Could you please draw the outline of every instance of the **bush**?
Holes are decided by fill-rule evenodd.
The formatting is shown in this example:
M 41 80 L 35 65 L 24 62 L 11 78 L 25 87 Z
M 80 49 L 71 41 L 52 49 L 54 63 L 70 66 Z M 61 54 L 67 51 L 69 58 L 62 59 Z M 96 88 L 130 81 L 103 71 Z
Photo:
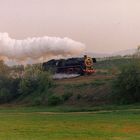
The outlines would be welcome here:
M 31 75 L 31 70 L 33 69 L 30 69 L 26 71 L 25 74 L 24 78 L 22 79 L 20 83 L 19 90 L 20 94 L 27 95 L 33 93 L 47 93 L 48 90 L 52 85 L 53 84 L 50 74 L 46 72 L 40 71 L 38 69 L 35 71 L 34 69 L 32 74 Z
M 51 77 L 49 73 L 47 72 L 41 72 L 38 76 L 38 80 L 37 78 L 38 82 L 38 92 L 41 92 L 39 93 L 43 92 L 42 93 L 47 92 L 48 92 L 48 88 L 49 89 L 53 86 L 53 82 Z
M 15 79 L 0 75 L 0 103 L 3 103 L 8 102 L 14 99 L 19 96 L 18 89 L 20 81 L 20 79 Z
M 140 68 L 138 63 L 133 63 L 131 64 L 130 64 L 126 66 L 121 69 L 121 72 L 118 76 L 116 80 L 114 81 L 113 86 L 113 98 L 116 103 L 125 104 L 133 103 L 138 102 L 140 102 Z
M 82 98 L 82 95 L 81 94 L 77 94 L 76 99 L 78 100 Z
M 34 92 L 35 90 L 36 92 L 37 84 L 37 80 L 31 79 L 29 78 L 25 78 L 21 80 L 19 87 L 19 93 L 23 95 L 27 95 Z
M 62 95 L 62 99 L 65 101 L 69 99 L 73 94 L 74 93 L 66 93 Z
M 9 102 L 11 98 L 11 95 L 9 90 L 5 88 L 1 88 L 3 89 L 0 89 L 0 103 L 2 103 Z
M 53 106 L 63 103 L 63 101 L 61 97 L 56 96 L 52 95 L 54 96 L 50 96 L 48 99 L 48 105 L 52 105 Z
M 36 97 L 33 101 L 33 103 L 32 104 L 36 106 L 39 105 L 43 104 L 42 103 L 42 98 L 40 97 Z

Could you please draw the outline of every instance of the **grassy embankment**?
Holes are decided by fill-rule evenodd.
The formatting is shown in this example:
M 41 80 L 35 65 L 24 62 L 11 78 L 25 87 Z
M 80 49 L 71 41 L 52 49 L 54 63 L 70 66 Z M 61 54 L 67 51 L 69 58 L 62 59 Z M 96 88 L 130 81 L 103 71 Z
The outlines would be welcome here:
M 30 106 L 35 105 L 40 105 L 40 104 L 44 105 L 48 105 L 48 100 L 49 98 L 50 103 L 50 105 L 65 105 L 78 107 L 84 107 L 84 106 L 88 107 L 92 106 L 101 105 L 112 104 L 111 100 L 109 98 L 112 89 L 111 88 L 112 82 L 115 78 L 116 76 L 119 72 L 119 68 L 126 64 L 130 63 L 130 62 L 135 60 L 131 59 L 127 59 L 119 58 L 121 59 L 99 61 L 95 64 L 95 68 L 97 72 L 91 76 L 82 76 L 77 78 L 67 79 L 58 80 L 54 81 L 54 85 L 52 87 L 49 91 L 42 94 L 40 93 L 23 94 L 23 95 L 18 97 L 15 101 L 11 102 L 11 104 L 15 103 L 16 104 L 26 105 Z M 50 98 L 48 97 L 58 97 L 56 98 Z

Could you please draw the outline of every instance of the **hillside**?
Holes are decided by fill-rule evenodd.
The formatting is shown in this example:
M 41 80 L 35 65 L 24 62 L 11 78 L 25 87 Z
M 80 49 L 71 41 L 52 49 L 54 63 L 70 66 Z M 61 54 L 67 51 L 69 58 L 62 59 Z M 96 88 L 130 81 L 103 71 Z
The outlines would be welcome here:
M 99 106 L 112 104 L 112 99 L 111 101 L 110 97 L 112 90 L 112 84 L 116 77 L 120 72 L 120 68 L 134 61 L 139 61 L 138 59 L 126 58 L 120 58 L 114 59 L 107 58 L 109 59 L 98 61 L 94 66 L 96 70 L 96 73 L 92 75 L 88 75 L 76 77 L 74 78 L 55 80 L 47 79 L 49 75 L 45 73 L 41 73 L 43 74 L 40 78 L 41 81 L 33 80 L 28 79 L 28 76 L 32 75 L 35 71 L 30 71 L 32 67 L 29 67 L 27 79 L 28 80 L 24 80 L 24 78 L 20 83 L 20 79 L 15 80 L 17 81 L 12 80 L 7 87 L 12 90 L 12 94 L 10 94 L 8 90 L 2 88 L 1 92 L 0 97 L 1 104 L 11 105 L 18 106 L 16 105 L 25 106 L 37 106 L 41 105 L 46 106 L 69 106 L 80 107 Z M 7 79 L 6 81 L 2 81 L 4 87 L 5 87 L 6 83 L 7 85 L 9 80 Z M 6 92 L 3 95 L 2 92 Z M 21 88 L 22 85 L 22 91 L 19 87 Z M 15 88 L 12 87 L 15 86 Z
M 90 106 L 101 105 L 110 103 L 110 102 L 108 97 L 111 91 L 111 81 L 114 79 L 115 75 L 118 71 L 119 67 L 122 64 L 129 62 L 131 60 L 126 59 L 124 60 L 119 59 L 115 60 L 109 60 L 101 61 L 95 64 L 96 73 L 92 75 L 82 76 L 74 78 L 67 79 L 55 80 L 53 82 L 53 87 L 49 90 L 47 94 L 41 94 L 37 93 L 35 94 L 31 94 L 18 98 L 14 101 L 11 103 L 27 105 L 40 104 L 47 105 L 48 103 L 48 99 L 50 96 L 57 97 L 57 98 L 54 104 L 58 104 L 79 106 Z

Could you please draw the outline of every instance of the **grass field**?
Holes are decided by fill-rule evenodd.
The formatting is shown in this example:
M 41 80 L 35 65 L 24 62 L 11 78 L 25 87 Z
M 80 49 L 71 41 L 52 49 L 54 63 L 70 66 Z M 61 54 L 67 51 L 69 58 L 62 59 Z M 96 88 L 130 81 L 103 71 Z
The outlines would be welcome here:
M 35 112 L 35 108 L 33 109 L 25 110 L 19 109 L 0 109 L 0 140 L 140 140 L 140 109 L 132 109 L 112 111 L 107 111 L 79 112 L 69 112 L 65 113 L 55 112 L 45 112 L 38 108 Z

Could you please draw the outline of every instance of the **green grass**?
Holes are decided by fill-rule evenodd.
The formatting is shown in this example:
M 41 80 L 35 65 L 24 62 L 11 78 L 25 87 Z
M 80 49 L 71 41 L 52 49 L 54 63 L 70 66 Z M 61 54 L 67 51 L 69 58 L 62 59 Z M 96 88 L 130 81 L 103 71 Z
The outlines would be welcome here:
M 35 107 L 31 108 L 15 108 L 11 109 L 1 108 L 0 111 L 0 140 L 140 140 L 140 109 L 129 109 L 124 106 L 125 110 L 120 107 L 120 110 L 115 111 L 84 112 L 86 113 L 70 112 L 65 113 L 63 112 L 45 112 L 46 108 L 38 108 Z

